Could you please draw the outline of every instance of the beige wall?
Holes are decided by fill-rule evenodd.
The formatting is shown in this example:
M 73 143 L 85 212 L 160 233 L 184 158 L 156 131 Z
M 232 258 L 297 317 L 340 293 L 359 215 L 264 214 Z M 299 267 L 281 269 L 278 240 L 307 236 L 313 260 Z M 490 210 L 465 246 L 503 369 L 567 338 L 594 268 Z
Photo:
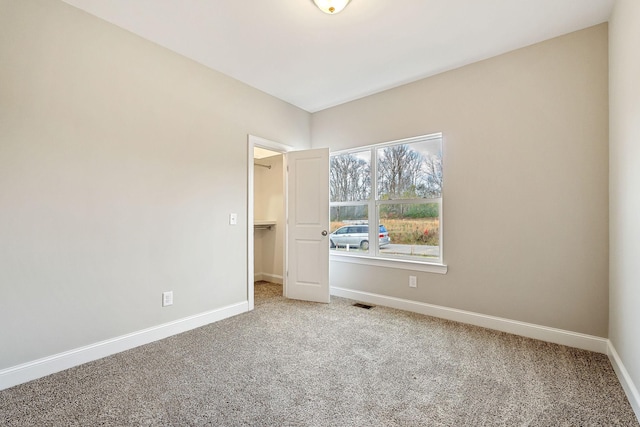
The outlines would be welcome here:
M 45 0 L 22 1 L 0 0 L 0 187 L 0 281 L 2 300 L 0 314 L 0 369 L 247 300 L 247 134 L 252 134 L 301 148 L 309 146 L 310 114 L 179 56 L 61 2 Z M 161 291 L 174 290 L 175 305 L 161 308 Z M 228 214 L 239 213 L 238 226 L 228 226 Z
M 449 267 L 448 274 L 412 273 L 408 271 L 332 262 L 330 271 L 331 285 L 455 308 L 604 337 L 608 329 L 608 131 L 607 24 L 602 24 L 314 114 L 312 118 L 312 146 L 337 150 L 442 131 L 444 135 L 444 261 Z M 408 274 L 418 275 L 418 289 L 408 288 Z
M 259 164 L 270 165 L 271 169 L 256 167 L 254 178 L 254 217 L 256 221 L 275 221 L 277 225 L 270 230 L 256 230 L 254 234 L 254 244 L 255 260 L 254 264 L 255 274 L 264 280 L 268 280 L 277 283 L 282 283 L 285 227 L 283 156 L 279 155 L 258 160 Z
M 640 394 L 636 394 L 640 385 L 640 198 L 640 58 L 637 51 L 640 44 L 640 3 L 636 0 L 617 0 L 610 22 L 610 227 L 610 319 L 609 336 L 636 388 L 635 405 L 636 414 L 640 417 Z

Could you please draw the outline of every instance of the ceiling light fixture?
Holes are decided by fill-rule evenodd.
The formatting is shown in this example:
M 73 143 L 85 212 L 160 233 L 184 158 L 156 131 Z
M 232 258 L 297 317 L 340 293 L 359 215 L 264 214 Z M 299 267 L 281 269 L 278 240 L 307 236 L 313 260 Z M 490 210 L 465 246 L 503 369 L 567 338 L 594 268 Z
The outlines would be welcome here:
M 336 14 L 343 10 L 346 7 L 350 0 L 313 0 L 317 7 L 324 12 L 328 14 Z

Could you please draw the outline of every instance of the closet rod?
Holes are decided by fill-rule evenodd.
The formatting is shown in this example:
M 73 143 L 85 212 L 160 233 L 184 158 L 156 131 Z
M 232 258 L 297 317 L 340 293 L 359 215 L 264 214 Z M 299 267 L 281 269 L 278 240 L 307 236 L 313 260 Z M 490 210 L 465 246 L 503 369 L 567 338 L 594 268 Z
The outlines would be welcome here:
M 267 165 L 256 163 L 254 163 L 255 166 L 259 166 L 264 167 L 270 169 L 271 169 L 271 165 Z

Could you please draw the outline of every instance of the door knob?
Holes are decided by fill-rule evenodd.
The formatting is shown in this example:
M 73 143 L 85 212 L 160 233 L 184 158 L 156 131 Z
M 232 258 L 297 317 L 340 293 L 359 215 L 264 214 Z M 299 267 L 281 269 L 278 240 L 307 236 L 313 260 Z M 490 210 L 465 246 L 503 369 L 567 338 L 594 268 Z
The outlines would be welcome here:
M 324 230 L 321 232 L 322 236 L 326 236 L 328 234 L 326 230 Z

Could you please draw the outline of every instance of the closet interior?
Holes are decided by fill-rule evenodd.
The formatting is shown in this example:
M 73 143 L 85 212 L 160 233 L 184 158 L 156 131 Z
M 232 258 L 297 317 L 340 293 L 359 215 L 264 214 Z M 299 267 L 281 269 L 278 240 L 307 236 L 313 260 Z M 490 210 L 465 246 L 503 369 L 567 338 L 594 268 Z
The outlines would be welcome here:
M 254 281 L 268 281 L 274 283 L 283 284 L 284 258 L 285 219 L 284 180 L 284 158 L 283 154 L 264 149 L 259 147 L 254 147 Z

